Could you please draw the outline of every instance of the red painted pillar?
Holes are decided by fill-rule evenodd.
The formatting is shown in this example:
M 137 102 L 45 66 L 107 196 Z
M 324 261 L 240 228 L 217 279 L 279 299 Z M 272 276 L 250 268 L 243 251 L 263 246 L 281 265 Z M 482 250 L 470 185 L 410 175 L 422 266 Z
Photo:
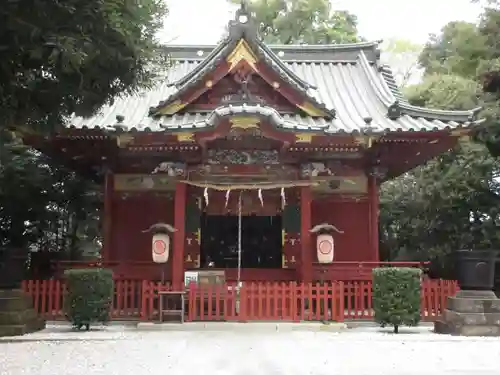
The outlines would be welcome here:
M 368 178 L 369 209 L 369 217 L 370 239 L 370 245 L 372 256 L 372 261 L 379 261 L 380 257 L 379 256 L 379 194 L 378 190 L 377 177 L 369 175 Z
M 174 227 L 176 230 L 173 236 L 173 244 L 171 261 L 172 265 L 172 285 L 175 290 L 181 290 L 184 279 L 184 258 L 185 236 L 185 220 L 186 200 L 187 184 L 178 182 L 176 185 L 174 201 Z
M 313 269 L 312 265 L 313 259 L 313 253 L 310 229 L 312 228 L 312 194 L 310 186 L 300 187 L 300 201 L 301 223 L 301 232 L 300 236 L 301 242 L 301 258 L 300 271 L 302 282 L 307 283 L 312 282 L 312 273 Z
M 104 203 L 102 220 L 103 238 L 103 245 L 101 255 L 102 262 L 105 263 L 111 261 L 112 245 L 112 216 L 114 181 L 113 173 L 108 171 L 105 176 L 104 185 Z

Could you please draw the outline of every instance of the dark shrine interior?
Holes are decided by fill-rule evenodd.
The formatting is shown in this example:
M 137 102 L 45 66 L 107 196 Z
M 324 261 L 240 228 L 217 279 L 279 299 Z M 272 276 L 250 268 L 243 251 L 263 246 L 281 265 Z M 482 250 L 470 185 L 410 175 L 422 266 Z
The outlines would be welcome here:
M 241 231 L 242 245 L 241 268 L 282 268 L 282 216 L 260 216 L 252 215 L 250 216 L 242 216 Z M 203 214 L 201 220 L 201 238 L 200 255 L 202 268 L 208 268 L 211 261 L 213 268 L 238 268 L 238 215 L 211 215 Z

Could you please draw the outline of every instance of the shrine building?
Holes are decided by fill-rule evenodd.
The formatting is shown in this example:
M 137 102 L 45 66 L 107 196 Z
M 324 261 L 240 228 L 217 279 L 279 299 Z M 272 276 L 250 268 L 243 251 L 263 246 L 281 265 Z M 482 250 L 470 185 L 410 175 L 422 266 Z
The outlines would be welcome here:
M 380 184 L 398 176 L 454 147 L 460 137 L 467 136 L 480 122 L 477 118 L 478 109 L 467 111 L 444 111 L 413 106 L 404 99 L 389 68 L 380 62 L 379 42 L 330 45 L 266 45 L 260 38 L 251 15 L 243 5 L 228 26 L 228 35 L 216 46 L 168 46 L 171 62 L 164 79 L 151 91 L 118 99 L 91 118 L 73 117 L 68 127 L 51 136 L 26 138 L 26 142 L 83 174 L 101 179 L 104 189 L 102 262 L 122 278 L 165 279 L 179 285 L 184 281 L 184 271 L 211 268 L 225 271 L 226 280 L 272 281 L 354 280 L 370 276 L 359 272 L 359 264 L 376 266 L 379 262 L 378 195 Z M 150 226 L 161 223 L 173 227 L 167 264 L 153 263 Z M 321 226 L 330 228 L 334 243 L 318 250 L 316 241 Z M 333 259 L 320 259 L 323 250 Z

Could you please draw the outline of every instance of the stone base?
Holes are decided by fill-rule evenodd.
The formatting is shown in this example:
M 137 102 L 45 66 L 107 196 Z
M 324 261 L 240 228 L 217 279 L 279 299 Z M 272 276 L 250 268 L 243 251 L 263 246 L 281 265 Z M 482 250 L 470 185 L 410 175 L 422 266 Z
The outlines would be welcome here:
M 460 291 L 456 296 L 447 298 L 447 308 L 444 312 L 443 316 L 436 321 L 434 327 L 436 333 L 441 333 L 466 336 L 500 336 L 500 301 L 493 292 L 487 291 Z
M 37 316 L 36 312 L 32 307 L 31 299 L 21 290 L 15 289 L 17 290 L 0 290 L 0 336 L 12 336 L 21 335 L 41 330 L 45 328 L 45 321 Z

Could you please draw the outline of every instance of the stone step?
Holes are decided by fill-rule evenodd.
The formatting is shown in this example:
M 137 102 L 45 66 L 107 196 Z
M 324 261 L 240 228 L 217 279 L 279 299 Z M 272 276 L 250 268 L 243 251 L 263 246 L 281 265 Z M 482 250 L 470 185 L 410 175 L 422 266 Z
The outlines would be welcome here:
M 21 325 L 0 325 L 0 337 L 13 336 L 19 336 L 28 333 L 28 329 L 27 325 L 23 324 Z
M 490 336 L 495 337 L 500 336 L 500 326 L 494 325 L 454 325 L 449 322 L 446 322 L 442 320 L 437 320 L 434 324 L 434 330 L 436 333 L 456 335 L 465 336 Z
M 21 311 L 32 307 L 32 302 L 30 297 L 23 294 L 24 295 L 18 296 L 0 296 L 0 311 Z
M 8 336 L 21 335 L 43 329 L 45 326 L 45 321 L 39 317 L 37 315 L 34 309 L 32 308 L 31 299 L 20 290 L 0 290 L 0 336 Z
M 9 311 L 4 311 L 0 310 L 0 325 L 11 325 L 22 324 L 27 321 L 30 321 L 37 318 L 37 314 L 34 309 L 28 308 L 23 310 Z
M 496 325 L 500 326 L 500 313 L 463 313 L 446 309 L 444 312 L 442 317 L 444 321 L 449 322 L 455 325 Z
M 454 311 L 461 313 L 500 313 L 500 299 L 475 299 L 467 297 L 463 298 L 457 296 L 453 297 L 448 297 L 447 302 L 447 309 Z

